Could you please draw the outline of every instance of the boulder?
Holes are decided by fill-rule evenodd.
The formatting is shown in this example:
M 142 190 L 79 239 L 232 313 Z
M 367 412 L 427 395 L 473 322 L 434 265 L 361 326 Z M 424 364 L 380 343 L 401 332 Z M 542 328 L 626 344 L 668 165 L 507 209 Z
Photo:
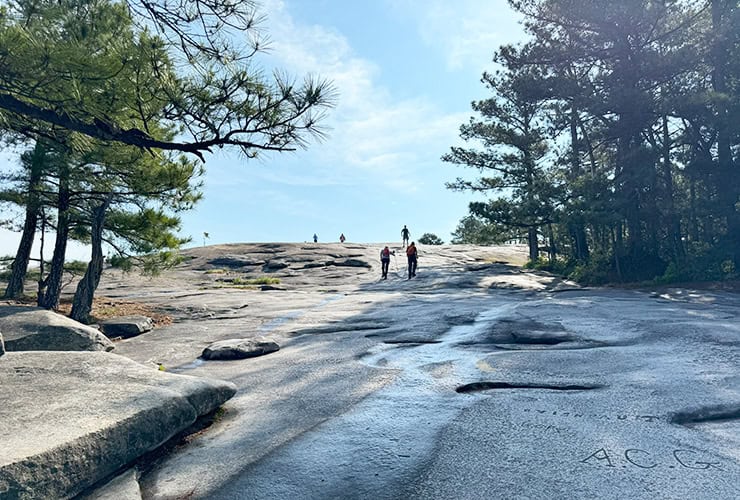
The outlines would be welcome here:
M 0 329 L 3 333 L 5 340 L 5 350 L 10 351 L 111 351 L 115 346 L 106 336 L 96 329 L 49 310 L 34 307 L 18 306 L 0 306 Z
M 261 338 L 255 339 L 230 339 L 216 342 L 205 348 L 201 356 L 202 359 L 211 360 L 227 360 L 242 359 L 259 356 L 271 353 L 279 350 L 279 345 L 272 340 Z
M 148 317 L 139 315 L 132 315 L 113 318 L 105 320 L 100 323 L 101 328 L 108 338 L 127 338 L 136 336 L 150 331 L 155 327 L 152 319 Z
M 36 352 L 9 352 L 0 358 L 0 454 L 0 496 L 4 499 L 37 498 L 69 498 L 79 494 L 132 462 L 192 425 L 198 417 L 210 413 L 235 394 L 235 386 L 228 382 L 167 373 L 107 352 Z

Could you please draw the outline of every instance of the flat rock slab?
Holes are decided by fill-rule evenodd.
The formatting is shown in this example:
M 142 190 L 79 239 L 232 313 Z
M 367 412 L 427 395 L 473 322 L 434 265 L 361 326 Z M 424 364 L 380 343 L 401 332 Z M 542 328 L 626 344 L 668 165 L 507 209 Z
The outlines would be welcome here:
M 150 331 L 155 327 L 152 319 L 148 317 L 139 315 L 132 315 L 130 316 L 124 316 L 108 319 L 100 323 L 102 329 L 108 338 L 130 338 Z
M 195 422 L 198 417 L 210 413 L 235 394 L 235 385 L 223 381 L 166 373 L 137 363 L 127 358 L 104 352 L 9 352 L 0 358 L 0 467 L 0 496 L 4 499 L 39 498 L 68 498 L 78 494 L 166 441 Z
M 230 339 L 216 342 L 207 347 L 202 353 L 201 358 L 208 360 L 229 360 L 242 359 L 260 356 L 274 352 L 279 350 L 279 345 L 272 340 L 261 338 L 255 339 Z
M 115 477 L 111 481 L 89 493 L 83 494 L 79 500 L 143 500 L 139 483 L 138 471 L 134 468 L 132 468 Z
M 114 347 L 113 343 L 102 333 L 96 329 L 78 322 L 67 317 L 45 309 L 33 307 L 19 306 L 0 306 L 0 329 L 5 339 L 5 350 L 10 351 L 111 351 Z

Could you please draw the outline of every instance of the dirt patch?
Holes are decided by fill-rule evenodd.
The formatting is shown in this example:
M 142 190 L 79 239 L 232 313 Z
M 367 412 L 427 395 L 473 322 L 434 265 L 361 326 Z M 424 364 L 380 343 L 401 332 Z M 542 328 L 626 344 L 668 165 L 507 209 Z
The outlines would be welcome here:
M 91 315 L 94 321 L 102 321 L 111 318 L 123 316 L 140 315 L 151 317 L 156 327 L 172 324 L 173 320 L 172 317 L 159 311 L 155 308 L 146 304 L 135 302 L 113 299 L 105 297 L 96 297 L 93 301 Z M 70 315 L 72 304 L 71 300 L 62 298 L 57 312 L 66 316 Z M 8 304 L 34 306 L 36 305 L 36 299 L 31 297 L 22 299 L 3 301 Z

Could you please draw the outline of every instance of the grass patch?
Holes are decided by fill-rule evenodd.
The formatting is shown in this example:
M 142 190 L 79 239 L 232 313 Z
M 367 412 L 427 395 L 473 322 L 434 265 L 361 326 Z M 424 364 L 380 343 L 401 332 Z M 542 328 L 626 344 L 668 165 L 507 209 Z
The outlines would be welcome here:
M 247 279 L 239 278 L 235 278 L 232 283 L 235 285 L 272 285 L 280 283 L 280 279 L 275 277 L 262 276 L 257 278 Z
M 213 269 L 210 269 L 205 271 L 205 274 L 224 274 L 228 273 L 228 270 L 221 268 L 217 268 Z

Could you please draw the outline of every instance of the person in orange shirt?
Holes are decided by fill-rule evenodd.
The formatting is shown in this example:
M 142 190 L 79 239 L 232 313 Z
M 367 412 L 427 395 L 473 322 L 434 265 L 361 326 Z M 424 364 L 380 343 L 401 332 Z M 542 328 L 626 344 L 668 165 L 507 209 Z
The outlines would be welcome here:
M 395 255 L 395 251 L 391 251 L 387 245 L 381 250 L 380 255 L 381 263 L 382 279 L 387 279 L 388 270 L 389 266 L 390 258 L 391 255 Z
M 417 262 L 417 249 L 414 242 L 410 242 L 412 243 L 407 247 L 406 251 L 408 262 L 408 280 L 416 276 Z

